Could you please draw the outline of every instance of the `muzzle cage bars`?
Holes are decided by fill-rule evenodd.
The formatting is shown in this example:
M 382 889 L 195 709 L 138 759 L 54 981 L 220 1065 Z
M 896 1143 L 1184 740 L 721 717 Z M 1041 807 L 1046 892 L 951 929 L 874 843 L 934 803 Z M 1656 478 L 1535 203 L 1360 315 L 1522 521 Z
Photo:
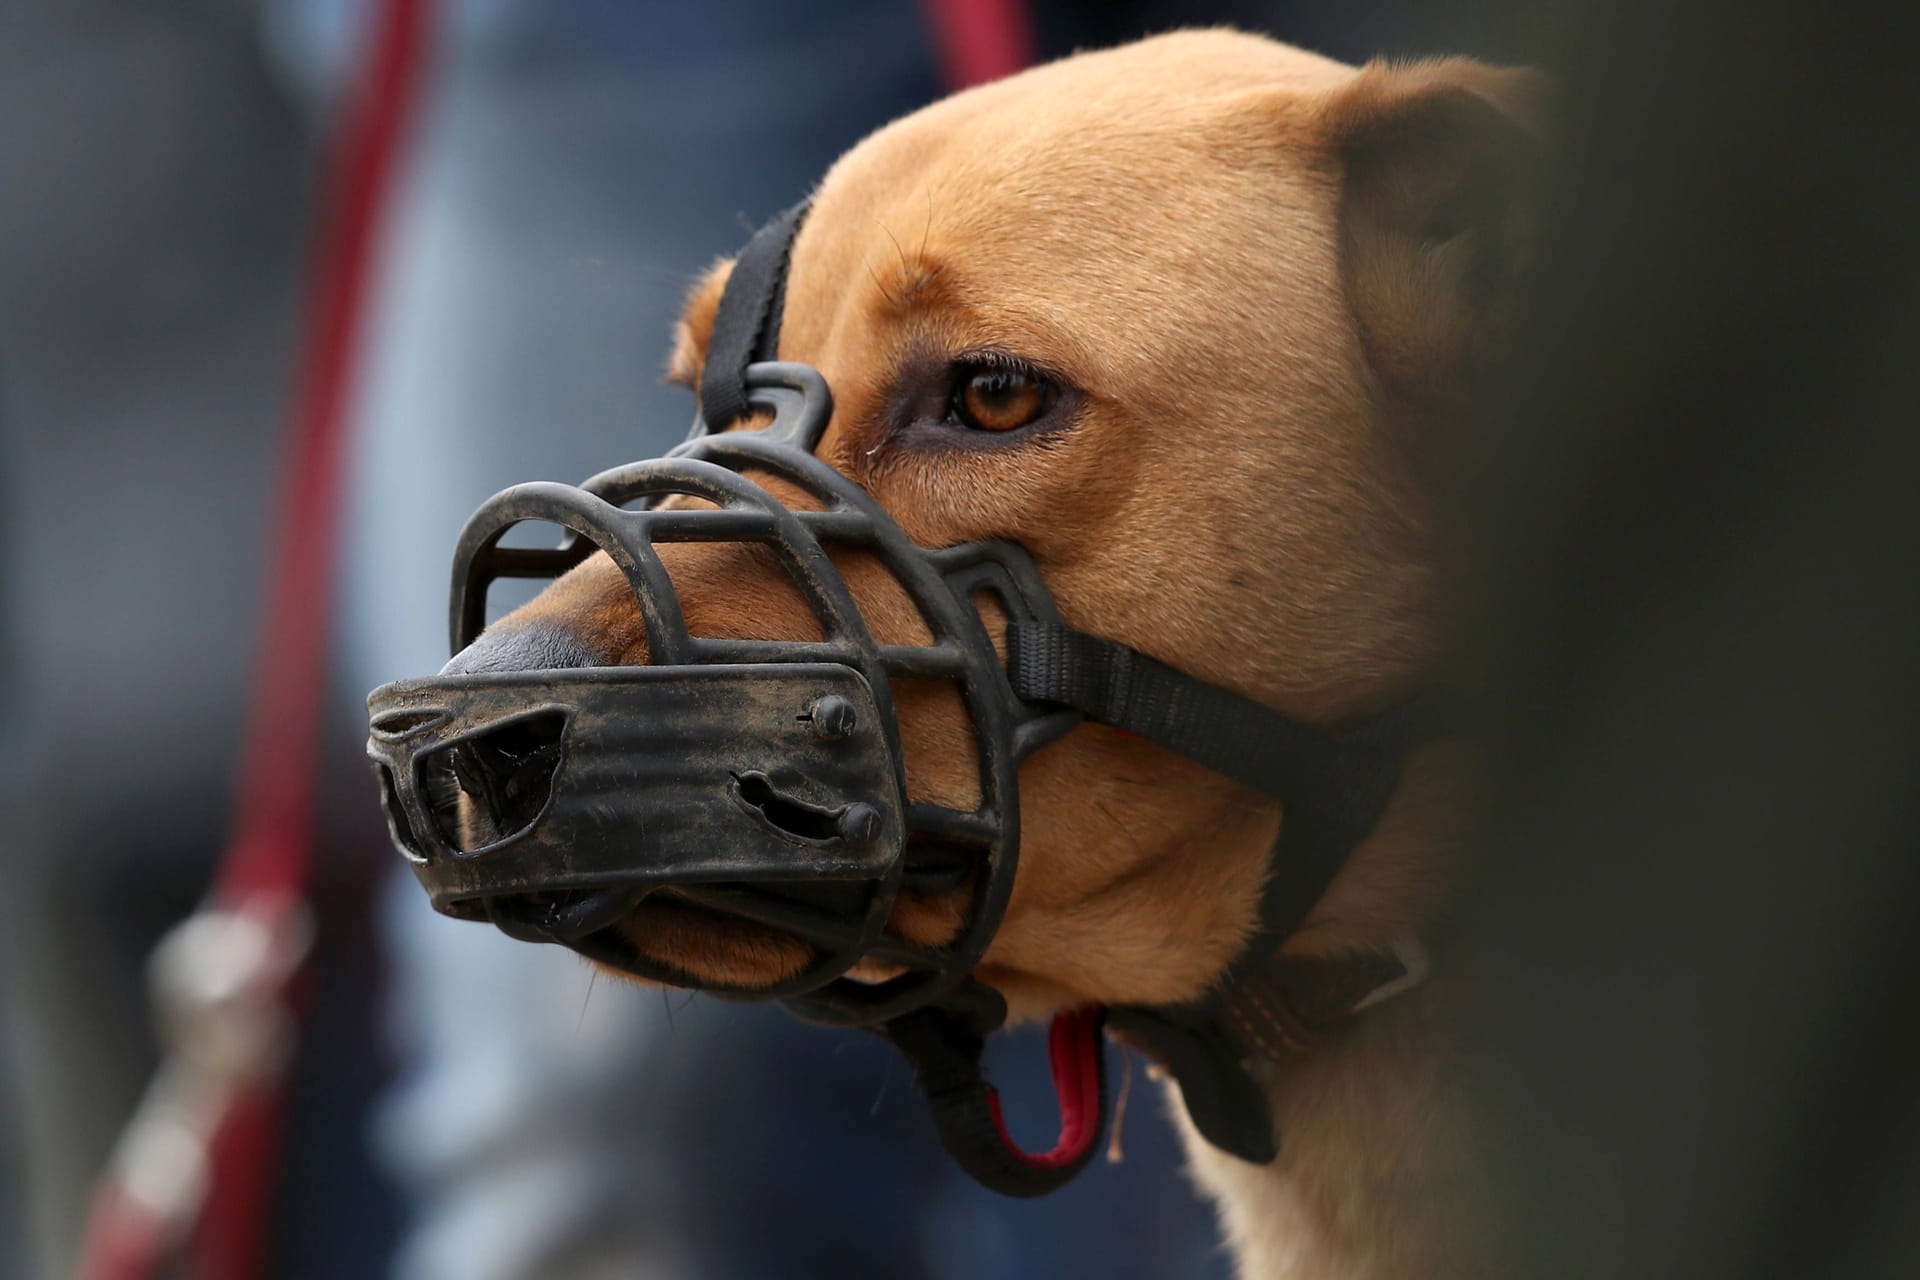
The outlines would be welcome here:
M 520 939 L 559 942 L 633 974 L 736 998 L 779 998 L 808 1020 L 870 1026 L 943 999 L 963 983 L 994 935 L 1012 890 L 1018 846 L 1016 769 L 1027 755 L 1083 719 L 1077 711 L 1026 704 L 1014 692 L 975 601 L 988 593 L 1011 624 L 1060 620 L 1026 553 L 1004 541 L 930 550 L 919 546 L 860 488 L 814 454 L 833 409 L 825 379 L 808 365 L 763 361 L 747 368 L 748 401 L 773 419 L 764 429 L 710 433 L 698 419 L 690 438 L 667 456 L 610 469 L 578 487 L 544 482 L 516 485 L 493 498 L 468 521 L 456 549 L 449 630 L 457 654 L 485 629 L 488 591 L 501 578 L 552 579 L 604 550 L 625 575 L 643 619 L 651 666 L 445 676 L 394 683 L 374 693 L 371 753 L 380 769 L 392 833 L 442 912 L 492 922 Z M 821 627 L 819 640 L 726 639 L 692 635 L 657 543 L 750 543 L 770 548 Z M 697 906 L 772 928 L 810 946 L 813 956 L 799 973 L 767 987 L 717 985 L 645 956 L 615 927 L 647 894 L 662 886 Z M 892 682 L 896 677 L 952 681 L 963 699 L 978 760 L 980 804 L 971 812 L 908 800 Z M 907 594 L 931 636 L 928 645 L 879 644 L 829 550 L 869 551 Z M 915 878 L 968 893 L 960 927 L 946 945 L 924 946 L 885 931 L 900 889 Z M 428 771 L 452 769 L 487 833 L 472 849 L 433 801 Z M 569 531 L 557 549 L 502 547 L 506 533 L 523 522 L 550 522 Z M 820 509 L 790 509 L 747 473 L 758 472 L 798 486 Z M 639 854 L 650 827 L 688 846 L 656 861 Z M 880 982 L 846 976 L 863 958 L 899 971 Z M 754 824 L 756 840 L 709 825 L 713 814 Z M 507 759 L 508 779 L 473 763 L 483 749 Z M 677 785 L 638 787 L 635 779 L 665 770 Z M 713 506 L 659 508 L 678 494 Z M 644 800 L 647 811 L 622 812 L 620 796 Z M 757 850 L 729 858 L 718 845 Z

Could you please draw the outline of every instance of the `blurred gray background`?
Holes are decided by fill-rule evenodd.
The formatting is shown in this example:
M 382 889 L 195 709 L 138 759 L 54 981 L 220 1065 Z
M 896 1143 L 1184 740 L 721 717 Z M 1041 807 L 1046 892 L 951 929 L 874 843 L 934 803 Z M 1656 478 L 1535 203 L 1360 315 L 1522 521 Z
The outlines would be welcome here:
M 1230 20 L 1338 54 L 1465 51 L 1548 66 L 1562 85 L 1541 272 L 1511 383 L 1457 463 L 1463 544 L 1473 549 L 1479 646 L 1462 661 L 1494 762 L 1477 879 L 1464 893 L 1452 954 L 1482 982 L 1475 1031 L 1510 1251 L 1489 1274 L 1521 1276 L 1910 1276 L 1920 1269 L 1920 1126 L 1905 1024 L 1920 988 L 1916 919 L 1920 508 L 1913 500 L 1920 336 L 1912 16 L 1888 6 L 1597 5 L 1102 4 L 1036 5 L 1042 55 L 1196 20 Z M 151 941 L 196 902 L 225 834 L 319 154 L 362 6 L 199 0 L 11 0 L 0 13 L 0 963 L 0 1278 L 60 1275 L 89 1181 L 154 1062 L 140 973 Z M 487 200 L 412 207 L 423 249 L 382 305 L 400 340 L 378 353 L 356 477 L 365 502 L 401 452 L 491 406 L 515 419 L 470 426 L 502 447 L 442 496 L 453 516 L 530 465 L 562 479 L 658 446 L 657 327 L 688 275 L 744 237 L 739 223 L 668 226 L 681 175 L 629 157 L 618 57 L 700 48 L 699 22 L 740 22 L 732 6 L 678 7 L 640 42 L 579 39 L 622 7 L 490 2 L 452 6 L 434 152 L 410 191 L 480 173 Z M 695 1207 L 635 1244 L 601 1228 L 634 1204 L 592 1202 L 600 1217 L 541 1216 L 556 1251 L 614 1240 L 609 1258 L 535 1254 L 533 1274 L 647 1274 L 756 1274 L 723 1210 L 761 1204 L 797 1275 L 876 1273 L 910 1255 L 918 1274 L 1225 1274 L 1205 1216 L 1169 1170 L 1165 1133 L 1135 1105 L 1128 1167 L 1040 1207 L 975 1200 L 939 1180 L 915 1098 L 865 1050 L 702 1005 L 662 1040 L 667 1013 L 516 969 L 542 1002 L 617 1045 L 646 1044 L 683 1116 L 602 1124 L 609 1149 L 731 1153 L 669 1171 Z M 275 1276 L 432 1275 L 434 1232 L 491 1193 L 460 1149 L 405 1144 L 456 1122 L 433 1110 L 433 1028 L 394 989 L 393 949 L 425 938 L 385 896 L 389 860 L 357 758 L 356 697 L 418 630 L 380 634 L 381 591 L 433 595 L 450 535 L 428 530 L 393 559 L 434 586 L 351 578 L 381 556 L 353 546 L 330 745 L 319 983 L 276 1225 Z M 889 105 L 851 105 L 747 194 L 734 151 L 715 149 L 700 189 L 729 215 L 763 218 Z M 628 185 L 636 216 L 548 227 L 559 243 L 460 240 L 495 211 L 532 208 L 572 160 L 573 172 Z M 838 1130 L 796 1128 L 777 1088 L 753 1094 L 718 1131 L 699 1088 L 805 1070 L 836 1094 L 807 1117 L 876 1116 Z M 458 375 L 525 337 L 565 335 L 582 337 L 499 396 Z M 906 5 L 777 30 L 795 72 L 801 37 L 853 40 L 918 18 Z M 942 91 L 926 47 L 889 34 L 897 108 Z M 834 1214 L 860 1176 L 919 1214 Z M 472 316 L 459 341 L 421 353 L 436 299 Z M 622 127 L 544 142 L 531 107 Z M 453 163 L 546 152 L 539 174 Z M 602 253 L 647 233 L 657 260 Z M 513 1135 L 516 1097 L 506 1090 L 494 1133 Z

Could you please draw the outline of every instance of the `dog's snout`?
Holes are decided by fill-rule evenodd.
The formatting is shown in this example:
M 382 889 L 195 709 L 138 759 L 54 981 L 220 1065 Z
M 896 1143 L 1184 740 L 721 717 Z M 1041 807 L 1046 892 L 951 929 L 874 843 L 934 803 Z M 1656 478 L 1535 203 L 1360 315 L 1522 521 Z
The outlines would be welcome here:
M 509 617 L 491 627 L 445 665 L 442 675 L 575 668 L 606 665 L 610 662 L 570 624 L 553 616 Z

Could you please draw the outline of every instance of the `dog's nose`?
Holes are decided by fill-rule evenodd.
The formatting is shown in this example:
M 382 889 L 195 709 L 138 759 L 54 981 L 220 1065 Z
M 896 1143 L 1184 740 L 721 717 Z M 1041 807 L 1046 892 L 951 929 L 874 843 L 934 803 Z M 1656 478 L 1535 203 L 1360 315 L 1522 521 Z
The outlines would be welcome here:
M 572 668 L 608 665 L 609 659 L 568 623 L 548 617 L 509 618 L 497 622 L 444 666 L 442 675 Z

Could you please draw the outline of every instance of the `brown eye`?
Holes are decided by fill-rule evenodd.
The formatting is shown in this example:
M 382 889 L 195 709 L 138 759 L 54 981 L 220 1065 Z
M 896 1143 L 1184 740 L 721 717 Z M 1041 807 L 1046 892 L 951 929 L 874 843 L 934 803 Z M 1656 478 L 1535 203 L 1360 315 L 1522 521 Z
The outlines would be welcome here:
M 1007 432 L 1026 426 L 1041 417 L 1055 402 L 1058 392 L 1054 384 L 1026 370 L 1003 366 L 975 366 L 964 370 L 952 398 L 952 411 L 960 422 L 971 428 L 993 432 Z

